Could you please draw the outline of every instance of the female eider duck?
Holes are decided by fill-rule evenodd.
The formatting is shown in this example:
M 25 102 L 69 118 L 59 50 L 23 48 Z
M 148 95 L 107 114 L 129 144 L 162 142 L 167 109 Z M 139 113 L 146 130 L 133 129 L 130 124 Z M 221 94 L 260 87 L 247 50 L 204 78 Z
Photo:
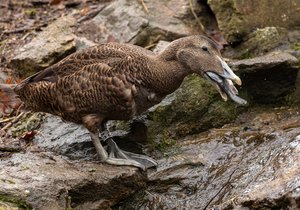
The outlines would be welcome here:
M 121 150 L 111 138 L 100 140 L 99 133 L 105 130 L 105 125 L 108 120 L 129 120 L 134 116 L 142 113 L 159 102 L 167 95 L 175 91 L 181 84 L 184 78 L 188 75 L 194 73 L 204 76 L 214 84 L 224 100 L 228 97 L 240 104 L 245 104 L 246 101 L 237 96 L 238 92 L 233 84 L 241 85 L 240 77 L 236 76 L 223 59 L 217 46 L 213 41 L 203 36 L 189 36 L 174 41 L 161 53 L 157 55 L 146 49 L 131 44 L 108 43 L 86 49 L 75 53 L 55 64 L 25 79 L 13 89 L 24 103 L 26 107 L 34 111 L 50 113 L 59 116 L 64 120 L 84 125 L 89 130 L 92 141 L 102 162 L 115 165 L 125 165 L 134 166 L 144 169 L 152 166 L 156 166 L 156 162 L 151 158 L 143 155 L 135 154 Z M 106 141 L 109 146 L 109 154 L 103 147 L 101 141 Z

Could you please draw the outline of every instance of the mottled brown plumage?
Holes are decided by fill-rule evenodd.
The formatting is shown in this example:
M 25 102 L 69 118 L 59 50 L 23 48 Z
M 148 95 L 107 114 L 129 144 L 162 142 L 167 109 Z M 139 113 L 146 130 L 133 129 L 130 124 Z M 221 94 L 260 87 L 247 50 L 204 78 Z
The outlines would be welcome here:
M 96 139 L 104 124 L 108 120 L 127 120 L 145 111 L 152 106 L 160 102 L 164 97 L 177 89 L 187 75 L 194 73 L 203 75 L 212 81 L 217 87 L 223 98 L 229 97 L 242 104 L 243 100 L 237 97 L 237 92 L 230 80 L 234 80 L 240 83 L 239 78 L 228 70 L 221 58 L 220 52 L 212 41 L 202 36 L 191 36 L 174 41 L 162 54 L 157 55 L 148 50 L 134 45 L 114 43 L 103 44 L 74 53 L 56 64 L 26 79 L 16 87 L 15 91 L 30 109 L 49 113 L 59 116 L 65 120 L 84 125 L 90 131 L 95 147 L 99 147 Z M 108 156 L 105 152 L 101 159 L 106 162 L 119 165 L 133 165 L 141 167 L 137 164 L 132 164 L 126 161 L 124 164 L 107 161 L 109 159 L 127 159 L 118 154 Z M 114 143 L 110 142 L 112 147 L 117 147 Z M 98 153 L 104 152 L 97 149 Z

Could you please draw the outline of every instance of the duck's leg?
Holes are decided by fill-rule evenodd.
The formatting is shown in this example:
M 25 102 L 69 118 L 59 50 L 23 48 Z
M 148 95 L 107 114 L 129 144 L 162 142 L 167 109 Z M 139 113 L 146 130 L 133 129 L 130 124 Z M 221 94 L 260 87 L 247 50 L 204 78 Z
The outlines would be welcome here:
M 109 157 L 120 159 L 124 159 L 133 160 L 140 163 L 141 164 L 147 169 L 152 167 L 156 167 L 157 165 L 156 161 L 153 159 L 147 156 L 139 154 L 137 154 L 125 151 L 120 149 L 117 144 L 113 141 L 111 132 L 110 132 L 106 122 L 103 122 L 101 125 L 100 129 L 104 131 L 101 134 L 102 139 L 106 142 L 109 148 Z
M 102 117 L 96 114 L 91 114 L 83 117 L 83 123 L 90 132 L 91 139 L 102 162 L 105 162 L 109 164 L 116 165 L 121 165 L 134 166 L 140 168 L 144 170 L 150 166 L 157 166 L 154 160 L 148 157 L 142 155 L 138 155 L 122 151 L 111 138 L 110 133 L 106 127 L 106 121 L 104 121 Z M 103 147 L 100 140 L 107 140 L 110 151 L 108 155 L 107 151 Z M 99 135 L 101 131 L 106 131 L 107 135 L 103 138 L 100 139 Z M 154 162 L 154 165 L 149 164 Z
M 109 155 L 109 157 L 121 159 L 133 160 L 141 164 L 147 169 L 147 168 L 156 167 L 157 165 L 156 161 L 153 159 L 147 156 L 133 153 L 122 150 L 121 150 L 113 140 L 112 138 L 107 138 L 106 141 L 108 145 L 110 150 Z
M 113 157 L 115 156 L 113 155 L 108 155 L 101 143 L 99 136 L 99 131 L 95 132 L 90 132 L 90 133 L 92 140 L 93 143 L 99 156 L 101 160 L 102 161 L 108 163 L 108 164 L 126 166 L 124 165 L 130 166 L 134 166 L 142 169 L 145 170 L 145 166 L 142 164 L 132 159 L 126 158 Z

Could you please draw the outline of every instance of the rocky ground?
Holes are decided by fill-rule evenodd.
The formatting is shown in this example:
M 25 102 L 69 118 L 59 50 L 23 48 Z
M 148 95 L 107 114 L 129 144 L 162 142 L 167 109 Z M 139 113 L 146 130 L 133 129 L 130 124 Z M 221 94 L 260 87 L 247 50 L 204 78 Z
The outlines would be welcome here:
M 175 209 L 300 209 L 300 203 L 300 119 L 298 106 L 300 94 L 299 78 L 300 38 L 299 24 L 300 16 L 300 3 L 296 0 L 285 2 L 274 0 L 271 5 L 267 0 L 240 1 L 203 1 L 189 0 L 139 1 L 117 0 L 113 1 L 89 0 L 82 1 L 70 0 L 27 0 L 23 1 L 12 0 L 0 2 L 0 83 L 15 83 L 22 78 L 47 67 L 74 52 L 101 42 L 116 41 L 136 44 L 158 52 L 174 39 L 191 34 L 205 34 L 219 43 L 230 66 L 242 78 L 243 86 L 238 91 L 250 103 L 245 107 L 240 107 L 231 102 L 223 102 L 215 89 L 205 80 L 193 75 L 185 80 L 180 89 L 166 98 L 163 102 L 130 122 L 111 122 L 109 127 L 119 145 L 124 149 L 147 154 L 158 160 L 158 168 L 142 172 L 132 167 L 117 167 L 99 163 L 95 152 L 86 130 L 76 125 L 64 122 L 56 117 L 38 113 L 21 113 L 17 108 L 18 104 L 9 92 L 1 92 L 0 138 L 0 209 Z

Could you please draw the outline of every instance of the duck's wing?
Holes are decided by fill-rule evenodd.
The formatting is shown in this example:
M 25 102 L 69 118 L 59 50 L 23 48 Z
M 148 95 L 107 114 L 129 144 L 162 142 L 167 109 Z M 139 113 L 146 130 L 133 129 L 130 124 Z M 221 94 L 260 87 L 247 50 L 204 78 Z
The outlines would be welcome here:
M 105 118 L 107 114 L 111 118 L 124 119 L 128 119 L 135 114 L 136 110 L 134 98 L 136 91 L 135 85 L 127 81 L 124 75 L 116 73 L 111 75 L 111 67 L 102 63 L 97 63 L 86 66 L 73 74 L 59 79 L 52 88 L 53 88 L 52 92 L 55 96 L 53 102 L 63 117 L 68 120 L 75 121 L 75 119 L 68 119 L 68 117 L 74 117 L 74 114 L 69 115 L 69 111 L 71 113 L 77 112 L 79 117 L 83 117 L 83 115 L 99 113 Z
M 26 84 L 31 83 L 42 81 L 52 82 L 56 82 L 58 79 L 72 74 L 83 69 L 86 66 L 97 63 L 103 63 L 108 65 L 112 67 L 121 63 L 127 58 L 131 56 L 133 57 L 138 56 L 142 53 L 150 55 L 154 54 L 150 51 L 137 46 L 127 44 L 113 43 L 108 43 L 104 44 L 101 44 L 97 46 L 91 47 L 78 52 L 72 54 L 68 56 L 59 62 L 31 76 L 22 81 L 16 88 L 23 88 Z

